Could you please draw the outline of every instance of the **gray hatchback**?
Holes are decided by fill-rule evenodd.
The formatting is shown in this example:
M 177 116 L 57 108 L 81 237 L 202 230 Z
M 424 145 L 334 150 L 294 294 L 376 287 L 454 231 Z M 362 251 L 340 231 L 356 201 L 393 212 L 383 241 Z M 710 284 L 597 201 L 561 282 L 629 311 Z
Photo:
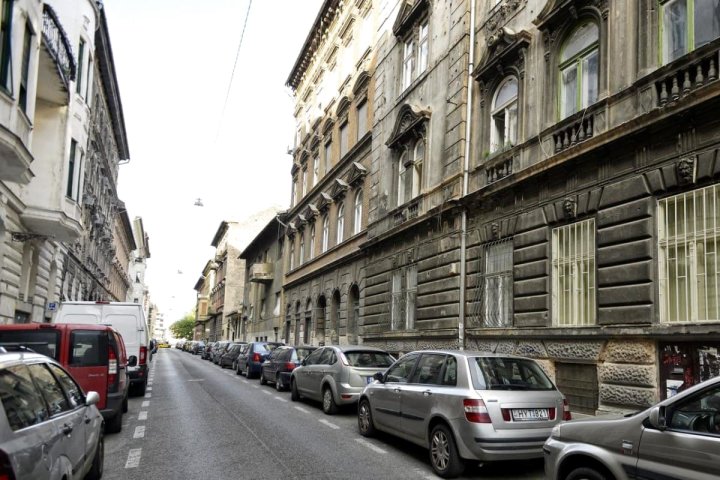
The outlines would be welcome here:
M 660 479 L 717 480 L 720 476 L 720 376 L 699 384 L 644 411 L 623 417 L 607 416 L 569 422 L 554 428 L 544 447 L 546 478 L 550 480 L 603 480 Z
M 440 350 L 411 352 L 402 357 L 364 389 L 358 403 L 358 428 L 362 436 L 371 436 L 379 429 L 429 449 L 430 461 L 435 472 L 442 477 L 450 478 L 462 474 L 466 460 L 482 461 L 529 459 L 542 457 L 542 447 L 552 428 L 570 415 L 565 399 L 535 360 L 522 357 L 481 352 Z

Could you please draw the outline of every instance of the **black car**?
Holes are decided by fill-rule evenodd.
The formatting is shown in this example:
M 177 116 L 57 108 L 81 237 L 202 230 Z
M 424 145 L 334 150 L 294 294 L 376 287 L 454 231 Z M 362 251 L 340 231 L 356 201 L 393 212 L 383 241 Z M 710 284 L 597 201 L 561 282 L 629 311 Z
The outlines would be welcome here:
M 207 360 L 211 359 L 212 351 L 213 347 L 215 346 L 216 342 L 209 342 L 206 346 L 201 356 L 202 359 Z
M 270 354 L 262 365 L 260 376 L 260 383 L 264 385 L 268 382 L 273 382 L 277 390 L 281 391 L 285 389 L 289 386 L 291 373 L 294 368 L 300 365 L 307 355 L 318 348 L 314 346 L 301 346 L 297 347 L 291 346 L 279 346 Z
M 212 353 L 212 360 L 214 364 L 219 364 L 220 358 L 227 350 L 227 349 L 231 344 L 233 342 L 222 340 L 224 341 L 218 341 L 213 348 Z
M 240 352 L 242 347 L 247 344 L 244 342 L 232 342 L 227 349 L 226 352 L 221 355 L 218 364 L 223 368 L 229 367 L 230 368 L 234 368 L 236 364 L 235 362 Z
M 242 351 L 237 359 L 237 365 L 236 372 L 238 375 L 245 374 L 247 378 L 255 378 L 260 376 L 262 364 L 270 353 L 276 348 L 285 344 L 278 342 L 251 342 L 246 349 Z
M 202 355 L 203 354 L 206 347 L 205 343 L 202 341 L 195 341 L 197 342 L 193 342 L 192 346 L 191 346 L 189 351 L 194 355 Z

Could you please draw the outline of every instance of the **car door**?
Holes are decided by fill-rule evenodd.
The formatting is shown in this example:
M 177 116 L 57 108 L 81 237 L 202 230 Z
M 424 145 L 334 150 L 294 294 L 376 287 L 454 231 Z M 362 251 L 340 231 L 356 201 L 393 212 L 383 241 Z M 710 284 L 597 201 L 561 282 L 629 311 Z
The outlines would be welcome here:
M 306 358 L 301 368 L 297 369 L 297 372 L 295 376 L 296 385 L 299 392 L 304 395 L 308 395 L 311 389 L 313 374 L 319 368 L 318 366 L 321 356 L 326 348 L 322 348 L 315 351 Z
M 401 390 L 401 413 L 400 427 L 409 436 L 418 441 L 424 441 L 427 429 L 427 419 L 431 412 L 434 404 L 443 394 L 443 376 L 447 355 L 435 353 L 422 354 L 411 377 Z M 451 364 L 456 368 L 455 358 L 449 356 L 452 360 Z
M 655 478 L 708 480 L 720 478 L 720 386 L 715 385 L 666 406 L 667 428 L 663 431 L 651 428 L 645 428 L 642 434 L 638 451 L 637 478 Z
M 36 363 L 28 365 L 30 372 L 45 400 L 50 414 L 50 421 L 54 422 L 58 432 L 55 444 L 51 447 L 54 460 L 64 455 L 70 461 L 73 472 L 81 471 L 85 460 L 85 437 L 84 408 L 75 408 L 66 395 L 62 387 L 45 363 Z
M 321 387 L 326 376 L 332 376 L 335 372 L 333 366 L 337 361 L 337 356 L 334 349 L 331 347 L 325 347 L 317 363 L 313 368 L 310 375 L 310 386 L 309 384 L 310 395 L 317 399 L 323 398 L 322 397 Z
M 395 432 L 399 432 L 401 409 L 401 396 L 402 388 L 406 385 L 409 378 L 419 357 L 419 354 L 407 354 L 391 365 L 385 374 L 383 383 L 374 383 L 368 391 L 373 417 L 374 423 L 382 429 Z
M 108 387 L 108 336 L 106 331 L 100 330 L 78 330 L 70 331 L 70 340 L 65 347 L 68 351 L 68 359 L 67 368 L 71 375 L 80 382 L 85 391 L 95 391 L 101 396 L 97 408 L 102 409 L 106 408 Z

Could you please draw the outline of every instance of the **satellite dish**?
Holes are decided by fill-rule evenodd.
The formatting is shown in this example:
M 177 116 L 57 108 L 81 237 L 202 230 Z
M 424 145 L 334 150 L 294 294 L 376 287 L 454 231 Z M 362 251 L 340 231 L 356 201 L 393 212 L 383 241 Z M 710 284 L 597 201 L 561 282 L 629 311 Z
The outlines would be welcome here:
M 204 206 L 202 202 L 201 198 L 197 198 L 194 204 L 194 206 L 204 207 L 202 206 Z

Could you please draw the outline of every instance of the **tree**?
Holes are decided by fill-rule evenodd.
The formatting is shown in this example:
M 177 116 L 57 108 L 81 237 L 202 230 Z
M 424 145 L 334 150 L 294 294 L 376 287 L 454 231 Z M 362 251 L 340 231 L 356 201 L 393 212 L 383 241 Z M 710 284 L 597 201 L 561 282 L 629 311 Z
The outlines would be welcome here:
M 188 340 L 192 339 L 195 323 L 195 318 L 194 314 L 190 313 L 185 315 L 185 317 L 178 321 L 170 325 L 170 329 L 173 334 L 174 338 L 182 339 L 186 339 Z

